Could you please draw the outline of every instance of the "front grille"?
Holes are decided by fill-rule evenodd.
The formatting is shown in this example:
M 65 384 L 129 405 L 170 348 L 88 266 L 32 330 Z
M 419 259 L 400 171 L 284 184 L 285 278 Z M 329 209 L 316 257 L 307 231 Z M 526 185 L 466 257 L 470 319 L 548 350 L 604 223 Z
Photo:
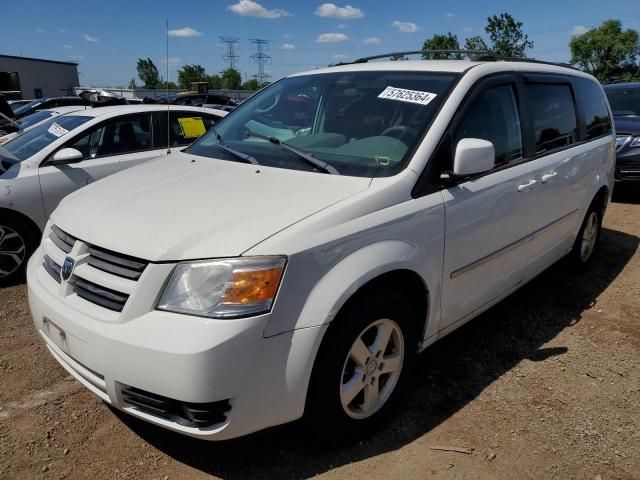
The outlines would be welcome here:
M 127 294 L 115 291 L 101 286 L 78 277 L 77 276 L 74 285 L 74 292 L 82 298 L 92 303 L 96 304 L 113 311 L 121 312 L 129 297 Z
M 89 249 L 89 258 L 88 263 L 98 269 L 127 279 L 138 280 L 148 263 L 136 258 L 119 254 L 99 247 L 91 246 Z
M 70 253 L 76 240 L 75 238 L 69 235 L 53 224 L 51 233 L 49 237 L 62 251 L 66 253 Z
M 127 387 L 121 391 L 123 400 L 130 405 L 145 413 L 172 421 L 184 426 L 191 427 L 205 427 L 217 424 L 226 421 L 226 414 L 231 408 L 229 401 L 227 400 L 205 403 L 193 403 L 183 402 L 152 393 L 133 387 Z
M 133 289 L 131 282 L 127 282 L 109 277 L 110 275 L 135 282 L 139 279 L 149 263 L 140 259 L 108 250 L 82 241 L 65 232 L 57 226 L 53 224 L 46 246 L 43 267 L 56 282 L 61 283 L 60 274 L 61 264 L 65 257 L 76 247 L 75 252 L 80 260 L 69 282 L 73 287 L 73 292 L 84 300 L 112 311 L 118 312 L 122 311 Z M 112 287 L 121 285 L 125 291 L 116 291 Z
M 59 283 L 61 283 L 61 274 L 60 276 L 61 267 L 50 258 L 49 256 L 45 255 L 43 262 L 43 266 L 45 269 L 52 277 L 55 280 Z

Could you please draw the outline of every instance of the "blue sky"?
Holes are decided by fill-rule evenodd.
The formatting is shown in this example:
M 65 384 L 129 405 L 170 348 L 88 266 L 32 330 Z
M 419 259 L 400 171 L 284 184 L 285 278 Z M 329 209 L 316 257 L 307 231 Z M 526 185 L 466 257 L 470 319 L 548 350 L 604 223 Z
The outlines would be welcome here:
M 275 79 L 289 73 L 383 52 L 419 49 L 425 38 L 437 33 L 451 32 L 457 34 L 462 44 L 466 36 L 483 35 L 487 16 L 507 11 L 524 23 L 524 28 L 536 45 L 530 56 L 557 61 L 569 61 L 568 43 L 573 32 L 578 32 L 626 12 L 637 12 L 640 8 L 640 0 L 615 0 L 615 4 L 598 0 L 541 0 L 525 2 L 499 0 L 443 2 L 408 0 L 400 3 L 388 0 L 357 0 L 333 3 L 285 0 L 195 0 L 183 2 L 159 0 L 118 1 L 83 3 L 25 0 L 4 4 L 0 32 L 0 53 L 79 62 L 81 85 L 124 86 L 136 75 L 135 65 L 138 57 L 150 57 L 165 75 L 165 19 L 169 18 L 170 38 L 169 50 L 170 80 L 176 80 L 176 69 L 185 64 L 202 64 L 210 74 L 225 69 L 224 50 L 217 37 L 221 35 L 238 37 L 239 69 L 247 79 L 258 70 L 249 57 L 255 52 L 248 39 L 259 38 L 271 41 L 266 52 L 273 58 L 265 69 Z M 640 29 L 638 15 L 624 15 L 624 28 Z

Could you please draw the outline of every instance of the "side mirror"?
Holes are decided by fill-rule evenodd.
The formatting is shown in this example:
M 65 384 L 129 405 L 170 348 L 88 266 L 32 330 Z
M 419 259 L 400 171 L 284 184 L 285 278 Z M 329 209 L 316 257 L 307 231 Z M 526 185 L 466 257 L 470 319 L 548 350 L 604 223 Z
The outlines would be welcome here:
M 83 160 L 83 154 L 79 150 L 72 148 L 63 148 L 55 153 L 52 159 L 47 163 L 50 165 L 59 165 L 77 163 Z
M 456 147 L 453 169 L 453 174 L 456 176 L 464 177 L 489 171 L 495 166 L 495 151 L 493 143 L 486 140 L 474 138 L 464 138 L 459 141 Z

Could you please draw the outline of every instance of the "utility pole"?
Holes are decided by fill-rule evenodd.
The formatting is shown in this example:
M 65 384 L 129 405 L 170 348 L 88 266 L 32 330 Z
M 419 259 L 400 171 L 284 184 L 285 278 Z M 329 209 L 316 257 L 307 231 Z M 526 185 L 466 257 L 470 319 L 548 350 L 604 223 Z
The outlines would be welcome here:
M 237 70 L 237 65 L 239 57 L 236 53 L 236 48 L 239 42 L 239 38 L 235 37 L 225 36 L 219 36 L 220 41 L 222 42 L 223 46 L 226 46 L 226 52 L 223 56 L 223 58 L 227 63 L 229 69 Z
M 255 76 L 261 86 L 267 82 L 271 76 L 264 71 L 264 66 L 270 61 L 272 57 L 268 55 L 264 52 L 265 48 L 268 46 L 269 42 L 268 40 L 258 39 L 250 39 L 250 42 L 254 45 L 256 49 L 256 53 L 249 57 L 258 65 L 258 72 Z

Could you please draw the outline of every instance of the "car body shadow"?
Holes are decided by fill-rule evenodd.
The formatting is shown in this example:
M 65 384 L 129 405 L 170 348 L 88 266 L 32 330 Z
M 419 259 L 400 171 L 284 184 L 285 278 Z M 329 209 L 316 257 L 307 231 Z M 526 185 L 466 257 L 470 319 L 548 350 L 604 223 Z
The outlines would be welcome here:
M 639 238 L 618 231 L 603 229 L 600 253 L 588 272 L 583 274 L 570 273 L 564 261 L 559 262 L 520 290 L 471 322 L 435 344 L 420 356 L 407 384 L 406 397 L 401 409 L 385 427 L 370 437 L 356 443 L 331 445 L 321 444 L 306 430 L 303 422 L 277 427 L 239 439 L 225 442 L 206 442 L 181 436 L 146 423 L 119 412 L 115 412 L 132 430 L 146 441 L 177 460 L 204 472 L 224 478 L 307 478 L 346 464 L 352 463 L 398 449 L 416 440 L 446 420 L 466 405 L 497 379 L 525 359 L 537 362 L 568 352 L 566 347 L 543 347 L 563 330 L 578 322 L 584 311 L 593 307 L 597 298 L 619 274 L 638 248 Z
M 638 189 L 640 182 L 634 183 L 616 183 L 613 190 L 612 201 L 617 203 L 640 204 L 640 193 Z

